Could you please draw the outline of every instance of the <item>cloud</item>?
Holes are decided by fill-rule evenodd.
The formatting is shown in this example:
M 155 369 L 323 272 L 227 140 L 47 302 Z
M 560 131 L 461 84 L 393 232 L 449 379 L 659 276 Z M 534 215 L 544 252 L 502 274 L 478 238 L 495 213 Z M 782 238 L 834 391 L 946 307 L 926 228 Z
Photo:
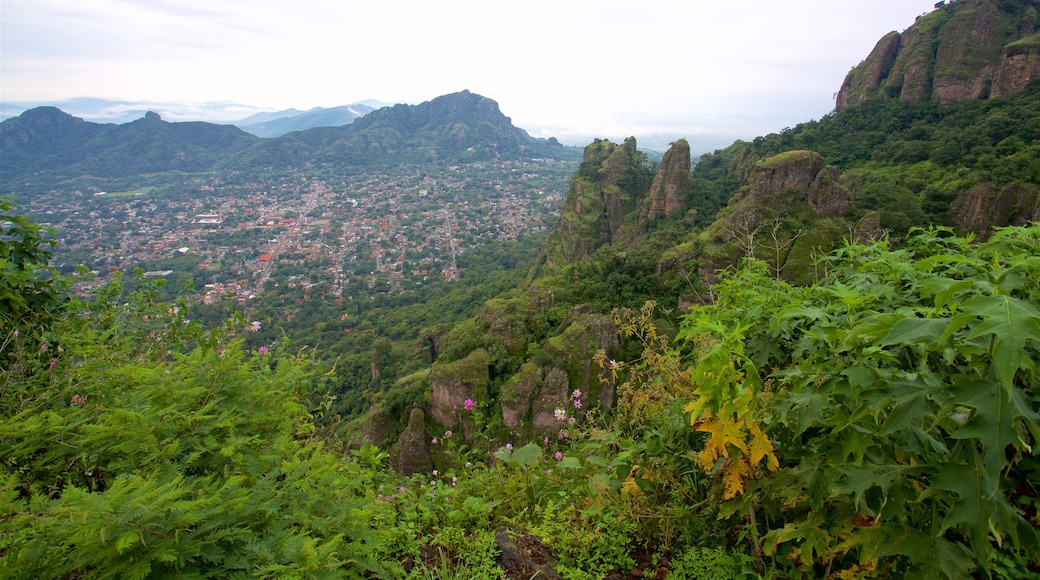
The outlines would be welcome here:
M 727 122 L 738 116 L 821 116 L 829 110 L 846 71 L 865 57 L 882 34 L 911 26 L 914 17 L 930 8 L 933 0 L 748 0 L 728 2 L 646 0 L 638 5 L 616 0 L 530 0 L 519 2 L 396 0 L 302 0 L 290 3 L 278 0 L 3 0 L 0 54 L 4 101 L 58 100 L 82 95 L 148 101 L 236 101 L 270 109 L 334 106 L 370 98 L 391 102 L 419 102 L 464 88 L 496 100 L 520 126 L 567 127 L 599 122 L 632 125 L 641 113 L 695 129 L 701 122 L 686 123 L 690 116 Z

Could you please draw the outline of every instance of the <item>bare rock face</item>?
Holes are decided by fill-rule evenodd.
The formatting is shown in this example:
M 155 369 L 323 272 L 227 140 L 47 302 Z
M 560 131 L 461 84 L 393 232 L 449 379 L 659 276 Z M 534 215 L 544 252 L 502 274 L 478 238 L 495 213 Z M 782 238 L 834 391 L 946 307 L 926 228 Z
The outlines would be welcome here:
M 1014 4 L 997 0 L 959 0 L 944 5 L 922 17 L 903 33 L 891 32 L 881 39 L 868 57 L 847 75 L 836 100 L 836 111 L 874 97 L 890 98 L 950 105 L 981 98 L 994 97 L 1006 98 L 1023 91 L 1040 70 L 1036 39 L 1037 9 L 1025 3 Z
M 1008 98 L 1026 90 L 1030 82 L 1040 78 L 1040 34 L 1031 38 L 1031 42 L 1009 46 L 1005 53 L 1003 60 L 994 74 L 990 96 L 996 98 Z
M 880 40 L 867 58 L 847 75 L 837 97 L 836 106 L 839 110 L 851 104 L 860 102 L 869 98 L 873 90 L 880 86 L 890 71 L 895 61 L 900 48 L 901 36 L 898 32 L 893 31 L 886 35 Z
M 410 414 L 407 426 L 398 439 L 391 451 L 391 464 L 395 470 L 404 475 L 408 476 L 418 473 L 428 473 L 434 468 L 430 451 L 430 440 L 425 423 L 425 413 L 420 409 L 413 409 Z
M 431 369 L 430 376 L 432 392 L 428 409 L 431 417 L 441 426 L 448 428 L 453 426 L 457 410 L 462 409 L 465 399 L 477 401 L 486 400 L 488 395 L 489 370 L 490 356 L 486 350 L 478 349 L 465 358 L 448 364 L 437 364 Z
M 690 148 L 688 142 L 684 139 L 678 139 L 669 149 L 663 157 L 639 216 L 640 223 L 674 216 L 685 208 L 686 197 L 691 187 L 690 164 Z
M 992 224 L 1003 224 L 1023 226 L 1040 219 L 1040 187 L 1030 184 L 1016 184 L 998 188 L 992 183 L 983 183 L 975 186 L 971 190 L 955 199 L 950 208 L 950 214 L 955 228 L 963 232 L 971 232 L 983 239 L 987 238 L 993 233 L 991 228 Z

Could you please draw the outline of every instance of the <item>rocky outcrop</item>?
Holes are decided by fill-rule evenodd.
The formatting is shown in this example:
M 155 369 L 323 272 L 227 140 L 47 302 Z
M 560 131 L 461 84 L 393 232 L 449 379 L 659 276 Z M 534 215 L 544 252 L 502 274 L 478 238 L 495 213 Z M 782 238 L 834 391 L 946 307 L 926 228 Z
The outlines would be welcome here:
M 454 425 L 455 415 L 463 406 L 464 400 L 486 401 L 488 396 L 489 369 L 490 355 L 485 349 L 478 349 L 463 359 L 447 364 L 435 364 L 431 370 L 430 375 L 432 390 L 428 410 L 431 418 L 443 427 L 449 428 Z
M 851 207 L 851 198 L 840 184 L 840 172 L 836 167 L 828 166 L 822 156 L 815 152 L 798 150 L 787 152 L 760 161 L 754 165 L 748 182 L 731 200 L 729 205 L 739 209 L 730 216 L 750 211 L 761 219 L 770 214 L 777 214 L 790 211 L 800 206 L 806 206 L 820 217 L 834 217 L 847 212 Z
M 993 96 L 1008 97 L 1023 91 L 1038 71 L 1034 42 L 1028 40 L 1036 34 L 1036 7 L 994 0 L 960 0 L 955 2 L 941 3 L 937 10 L 922 17 L 904 33 L 892 32 L 882 38 L 868 57 L 847 75 L 836 98 L 836 109 L 840 110 L 874 97 L 903 99 L 918 102 L 932 101 L 947 105 Z
M 586 258 L 599 247 L 614 242 L 626 220 L 646 194 L 651 181 L 650 171 L 644 162 L 644 155 L 638 151 L 635 138 L 630 136 L 621 146 L 599 138 L 586 147 L 582 164 L 572 182 L 558 221 L 536 268 L 543 266 L 551 268 Z
M 541 362 L 530 361 L 521 366 L 520 370 L 504 384 L 500 394 L 503 424 L 512 430 L 522 430 L 529 426 L 531 433 L 542 433 L 560 427 L 554 411 L 566 408 L 571 416 L 580 416 L 588 406 L 597 401 L 604 408 L 612 408 L 614 403 L 614 391 L 598 383 L 598 369 L 594 361 L 594 354 L 601 349 L 611 356 L 621 344 L 617 328 L 610 316 L 581 312 L 580 308 L 570 313 L 555 336 L 547 341 Z M 572 395 L 575 389 L 582 391 L 582 409 L 575 408 Z
M 408 476 L 418 473 L 429 473 L 433 468 L 433 463 L 430 451 L 430 438 L 427 430 L 425 413 L 420 409 L 413 409 L 409 416 L 407 426 L 391 450 L 391 464 L 396 471 L 404 475 Z
M 1024 91 L 1030 83 L 1040 78 L 1040 35 L 1036 35 L 1012 44 L 1007 47 L 1002 61 L 994 74 L 993 82 L 990 95 L 996 98 L 1008 98 Z
M 663 157 L 646 198 L 642 204 L 639 216 L 640 231 L 647 222 L 677 215 L 685 209 L 692 182 L 690 171 L 690 148 L 686 139 L 678 139 L 668 150 Z
M 984 183 L 977 185 L 954 200 L 950 208 L 950 214 L 954 227 L 963 232 L 971 232 L 984 239 L 993 233 L 992 228 L 993 224 L 1003 224 L 1021 226 L 1040 220 L 1040 187 L 1032 184 L 1016 184 L 1000 187 L 992 183 Z
M 849 105 L 863 101 L 870 97 L 888 76 L 896 60 L 902 38 L 899 32 L 892 31 L 881 39 L 866 59 L 851 71 L 846 77 L 837 97 L 836 106 L 839 110 Z
M 518 372 L 503 385 L 499 398 L 502 410 L 503 425 L 510 429 L 516 429 L 521 426 L 524 416 L 530 411 L 535 394 L 540 391 L 544 382 L 543 377 L 544 371 L 536 362 L 528 362 L 523 364 Z

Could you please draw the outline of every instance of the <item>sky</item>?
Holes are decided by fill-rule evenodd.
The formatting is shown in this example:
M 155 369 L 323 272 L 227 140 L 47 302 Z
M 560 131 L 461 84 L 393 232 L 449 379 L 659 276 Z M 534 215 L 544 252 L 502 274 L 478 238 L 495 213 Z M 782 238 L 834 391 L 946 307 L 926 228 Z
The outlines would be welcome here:
M 584 145 L 595 136 L 618 140 L 634 134 L 640 143 L 685 137 L 692 142 L 730 143 L 734 138 L 750 139 L 828 114 L 847 71 L 864 59 L 884 34 L 909 28 L 917 17 L 932 10 L 935 0 L 597 0 L 1 0 L 0 5 L 0 102 L 37 103 L 80 97 L 184 104 L 178 116 L 225 122 L 257 111 L 339 106 L 369 99 L 415 104 L 466 89 L 494 100 L 515 125 L 538 137 L 555 136 L 566 144 Z M 224 107 L 203 107 L 208 102 L 222 102 Z

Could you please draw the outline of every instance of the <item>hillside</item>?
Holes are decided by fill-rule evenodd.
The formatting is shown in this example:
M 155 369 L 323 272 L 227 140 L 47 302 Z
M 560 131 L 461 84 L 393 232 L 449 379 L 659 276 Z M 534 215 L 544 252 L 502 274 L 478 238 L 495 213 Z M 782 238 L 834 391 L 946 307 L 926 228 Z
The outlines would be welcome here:
M 104 188 L 105 181 L 135 176 L 163 173 L 194 173 L 210 171 L 234 154 L 244 151 L 256 142 L 256 138 L 234 127 L 200 122 L 168 123 L 155 113 L 148 113 L 141 119 L 120 125 L 90 123 L 51 107 L 41 107 L 0 123 L 0 174 L 3 178 L 0 190 L 6 194 L 34 195 L 67 182 L 93 182 Z
M 28 576 L 51 577 L 123 575 L 545 578 L 1026 578 L 1040 572 L 1040 377 L 1040 82 L 1003 94 L 947 99 L 956 83 L 929 72 L 928 94 L 911 91 L 914 67 L 953 67 L 964 88 L 988 74 L 971 55 L 1030 51 L 1028 43 L 991 30 L 1035 30 L 1033 1 L 959 0 L 927 15 L 896 38 L 913 56 L 926 37 L 937 58 L 878 68 L 904 72 L 900 93 L 853 81 L 833 114 L 691 160 L 688 142 L 679 140 L 654 164 L 631 137 L 619 144 L 597 138 L 585 148 L 551 233 L 465 255 L 458 281 L 361 298 L 307 294 L 305 278 L 267 292 L 251 310 L 217 304 L 231 318 L 206 327 L 195 304 L 158 302 L 161 284 L 138 280 L 139 293 L 120 280 L 94 289 L 94 301 L 62 296 L 45 266 L 50 248 L 41 230 L 20 216 L 0 216 L 5 253 L 21 261 L 0 270 L 0 318 L 19 330 L 0 349 L 5 375 L 0 407 L 0 565 Z M 227 163 L 246 174 L 271 166 L 365 168 L 555 154 L 560 148 L 516 130 L 491 100 L 464 91 L 425 103 L 377 110 L 347 127 L 315 129 L 257 143 Z M 961 18 L 998 22 L 969 52 L 941 49 Z M 74 120 L 56 117 L 62 136 L 84 131 Z M 435 179 L 425 171 L 407 189 L 410 195 Z
M 288 171 L 308 165 L 329 166 L 348 173 L 366 168 L 425 163 L 439 165 L 501 159 L 546 158 L 575 159 L 579 152 L 547 140 L 532 138 L 502 115 L 495 101 L 464 91 L 417 105 L 396 105 L 362 117 L 363 122 L 337 127 L 313 128 L 270 139 L 257 138 L 233 126 L 197 122 L 169 124 L 153 113 L 131 123 L 120 125 L 90 123 L 49 107 L 36 108 L 0 124 L 0 192 L 28 197 L 55 189 L 108 189 L 137 177 L 137 184 L 157 182 L 165 177 L 181 180 L 184 175 L 223 171 Z

